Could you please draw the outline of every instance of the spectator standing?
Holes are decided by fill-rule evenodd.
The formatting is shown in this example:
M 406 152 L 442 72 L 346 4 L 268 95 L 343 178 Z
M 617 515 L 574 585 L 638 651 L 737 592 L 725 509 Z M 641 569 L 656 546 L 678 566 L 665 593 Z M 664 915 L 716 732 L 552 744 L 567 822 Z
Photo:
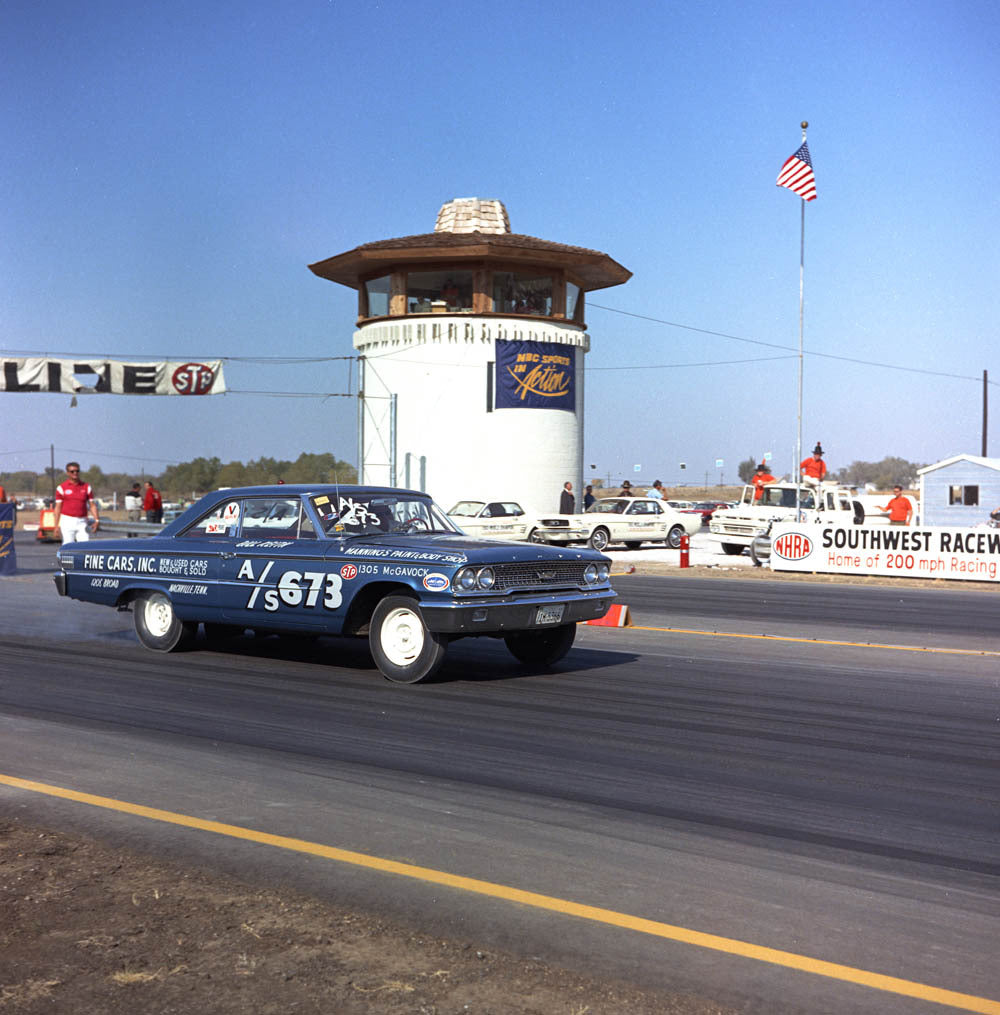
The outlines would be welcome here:
M 142 506 L 145 513 L 147 522 L 161 523 L 163 514 L 162 499 L 159 492 L 153 485 L 151 481 L 146 481 L 145 486 L 145 492 Z
M 583 506 L 585 511 L 589 509 L 595 502 L 596 498 L 593 493 L 593 489 L 592 485 L 587 485 L 585 489 L 585 493 L 583 501 Z
M 755 502 L 761 500 L 764 485 L 777 481 L 774 476 L 770 474 L 767 464 L 765 462 L 761 462 L 751 480 L 755 488 L 754 499 Z
M 622 485 L 620 496 L 625 497 L 631 497 L 635 495 L 632 489 L 631 484 L 629 480 L 625 480 Z
M 812 485 L 817 485 L 823 481 L 827 472 L 827 467 L 822 457 L 824 453 L 821 444 L 817 442 L 812 457 L 804 460 L 800 463 L 800 468 L 803 482 Z
M 909 525 L 913 511 L 909 498 L 902 496 L 902 487 L 898 485 L 893 488 L 894 497 L 885 505 L 880 507 L 880 510 L 889 512 L 889 525 Z
M 661 500 L 663 499 L 662 482 L 658 479 L 654 481 L 652 487 L 647 492 L 648 497 Z
M 80 467 L 78 462 L 68 462 L 66 466 L 67 477 L 56 489 L 54 512 L 54 526 L 59 526 L 63 543 L 89 541 L 90 534 L 87 528 L 87 516 L 89 511 L 93 518 L 93 530 L 97 531 L 99 524 L 99 515 L 91 486 L 79 480 Z
M 126 513 L 126 518 L 128 522 L 133 523 L 141 521 L 142 517 L 143 495 L 139 482 L 133 482 L 131 489 L 124 494 L 124 506 Z M 133 538 L 136 533 L 128 533 L 129 538 Z
M 127 520 L 131 522 L 136 522 L 141 520 L 141 514 L 143 507 L 143 495 L 139 482 L 132 483 L 131 489 L 124 494 L 124 507 L 126 511 Z
M 575 498 L 572 491 L 572 482 L 566 482 L 560 495 L 560 501 L 559 514 L 573 514 L 575 511 Z

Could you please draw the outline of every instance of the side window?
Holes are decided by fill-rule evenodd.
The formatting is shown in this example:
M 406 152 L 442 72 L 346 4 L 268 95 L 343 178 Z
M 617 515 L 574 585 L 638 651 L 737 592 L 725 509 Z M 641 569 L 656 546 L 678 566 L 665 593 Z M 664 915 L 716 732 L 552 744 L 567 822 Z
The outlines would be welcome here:
M 245 503 L 241 531 L 241 537 L 262 538 L 298 538 L 301 507 L 299 498 L 285 498 L 273 497 L 248 499 Z
M 508 513 L 504 505 L 500 503 L 492 503 L 488 505 L 487 512 L 489 516 L 495 518 L 507 516 Z
M 186 538 L 219 537 L 234 536 L 242 513 L 242 506 L 239 500 L 224 502 L 189 526 L 181 535 Z

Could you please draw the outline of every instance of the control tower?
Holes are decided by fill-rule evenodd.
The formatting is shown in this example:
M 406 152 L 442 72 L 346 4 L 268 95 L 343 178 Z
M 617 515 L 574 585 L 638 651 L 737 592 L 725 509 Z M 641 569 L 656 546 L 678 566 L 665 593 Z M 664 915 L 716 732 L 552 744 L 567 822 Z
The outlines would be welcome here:
M 427 489 L 446 511 L 459 499 L 517 500 L 527 509 L 556 512 L 563 483 L 571 481 L 580 500 L 583 479 L 584 361 L 590 342 L 585 323 L 585 293 L 625 283 L 632 274 L 605 253 L 510 232 L 507 211 L 501 201 L 470 198 L 449 201 L 439 211 L 434 232 L 367 243 L 309 266 L 317 276 L 358 290 L 358 318 L 353 343 L 359 355 L 359 482 Z

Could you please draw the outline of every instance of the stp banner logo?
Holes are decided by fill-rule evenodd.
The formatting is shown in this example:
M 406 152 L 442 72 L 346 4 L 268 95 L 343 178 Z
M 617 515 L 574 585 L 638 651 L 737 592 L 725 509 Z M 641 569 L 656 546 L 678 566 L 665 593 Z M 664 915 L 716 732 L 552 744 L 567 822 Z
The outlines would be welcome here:
M 202 395 L 207 394 L 211 391 L 215 377 L 215 372 L 209 365 L 198 363 L 186 363 L 174 370 L 171 380 L 174 388 L 181 395 Z
M 814 546 L 814 540 L 805 533 L 792 531 L 784 533 L 772 542 L 772 552 L 780 558 L 791 561 L 802 560 L 810 555 Z

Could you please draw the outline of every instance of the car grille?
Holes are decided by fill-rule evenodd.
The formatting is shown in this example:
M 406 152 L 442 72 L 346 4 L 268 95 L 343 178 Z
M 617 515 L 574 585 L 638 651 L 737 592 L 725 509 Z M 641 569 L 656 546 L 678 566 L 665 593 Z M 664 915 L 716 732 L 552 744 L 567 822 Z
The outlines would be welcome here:
M 556 562 L 515 563 L 499 564 L 493 566 L 496 578 L 495 591 L 513 591 L 535 589 L 552 589 L 572 587 L 587 587 L 588 583 L 584 580 L 584 572 L 589 562 L 554 561 Z
M 539 519 L 540 524 L 546 527 L 569 527 L 569 520 L 565 518 L 553 518 L 551 519 Z

